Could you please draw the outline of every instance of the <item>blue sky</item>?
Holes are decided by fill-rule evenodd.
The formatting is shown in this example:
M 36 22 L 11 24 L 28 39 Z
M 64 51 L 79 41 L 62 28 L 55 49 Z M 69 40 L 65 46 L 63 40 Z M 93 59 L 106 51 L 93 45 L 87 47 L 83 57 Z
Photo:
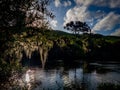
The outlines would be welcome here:
M 120 36 L 120 0 L 53 0 L 53 2 L 51 2 L 50 6 L 54 13 L 56 17 L 50 22 L 52 26 L 55 30 L 57 30 L 68 31 L 63 28 L 63 27 L 65 24 L 71 21 L 75 21 L 79 20 L 80 21 L 85 22 L 90 26 L 93 33 L 97 33 L 105 35 L 109 35 Z

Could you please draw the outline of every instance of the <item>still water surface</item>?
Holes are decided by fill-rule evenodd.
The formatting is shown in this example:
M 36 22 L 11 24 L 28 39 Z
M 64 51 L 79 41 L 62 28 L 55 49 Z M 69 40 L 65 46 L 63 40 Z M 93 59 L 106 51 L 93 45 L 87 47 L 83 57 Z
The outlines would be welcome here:
M 49 68 L 42 70 L 44 69 L 37 68 L 33 68 L 28 70 L 22 75 L 22 79 L 25 83 L 28 89 L 29 90 L 63 90 L 78 90 L 82 89 L 89 90 L 97 90 L 98 85 L 102 83 L 108 83 L 120 84 L 120 64 L 112 63 L 103 63 L 105 64 L 97 63 L 88 63 L 90 64 L 85 63 L 84 64 L 80 64 L 76 66 L 78 67 L 72 67 L 72 63 L 71 66 L 66 68 L 67 67 L 59 65 L 54 68 Z

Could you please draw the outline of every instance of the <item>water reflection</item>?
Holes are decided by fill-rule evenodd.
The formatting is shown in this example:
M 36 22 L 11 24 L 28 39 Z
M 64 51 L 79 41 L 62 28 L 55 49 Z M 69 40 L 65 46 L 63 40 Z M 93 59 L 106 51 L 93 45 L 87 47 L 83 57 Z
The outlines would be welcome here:
M 22 84 L 18 84 L 22 86 L 20 87 L 25 87 L 26 89 L 27 90 L 97 90 L 98 85 L 101 83 L 111 82 L 112 83 L 116 83 L 116 84 L 120 82 L 120 72 L 119 74 L 120 69 L 120 65 L 113 65 L 110 68 L 110 64 L 108 65 L 103 64 L 97 65 L 99 64 L 92 63 L 86 64 L 86 62 L 84 66 L 84 64 L 80 64 L 79 67 L 73 67 L 68 69 L 68 66 L 67 68 L 62 66 L 57 66 L 57 70 L 56 68 L 47 68 L 44 70 L 40 68 L 32 68 L 26 71 L 22 76 L 21 80 Z M 116 67 L 112 68 L 114 66 Z M 17 89 L 20 90 L 22 89 Z
M 32 86 L 31 84 L 34 82 L 35 82 L 35 70 L 28 69 L 25 74 L 25 82 L 28 89 L 29 90 L 31 90 Z

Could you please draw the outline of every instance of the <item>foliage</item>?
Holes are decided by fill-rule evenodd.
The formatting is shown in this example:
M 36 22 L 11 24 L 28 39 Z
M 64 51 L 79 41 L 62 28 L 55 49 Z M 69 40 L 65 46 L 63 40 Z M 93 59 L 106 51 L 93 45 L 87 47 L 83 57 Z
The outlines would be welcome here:
M 85 22 L 77 21 L 72 21 L 68 23 L 64 26 L 65 29 L 73 31 L 76 35 L 77 31 L 78 33 L 81 32 L 85 33 L 86 32 L 90 32 L 91 34 L 91 29 L 90 28 Z
M 0 3 L 0 28 L 14 26 L 16 26 L 20 28 L 24 26 L 32 26 L 36 24 L 35 28 L 36 26 L 37 28 L 38 23 L 39 25 L 41 21 L 41 26 L 48 26 L 46 25 L 48 22 L 46 18 L 47 17 L 53 18 L 54 17 L 53 13 L 49 10 L 48 10 L 47 6 L 49 5 L 50 1 L 48 0 L 1 0 Z
M 3 82 L 2 83 L 7 81 L 10 79 L 8 78 L 16 74 L 17 73 L 21 73 L 22 72 L 21 65 L 18 61 L 13 61 L 15 62 L 8 63 L 5 61 L 1 59 L 0 60 L 0 82 Z M 1 83 L 0 84 L 1 86 Z
M 3 58 L 5 57 L 9 62 L 8 58 L 8 56 L 11 61 L 14 57 L 16 59 L 20 59 L 22 56 L 23 51 L 25 51 L 27 56 L 29 56 L 28 53 L 31 55 L 37 48 L 42 47 L 43 49 L 48 51 L 48 58 L 46 59 L 51 59 L 51 55 L 53 60 L 56 57 L 63 59 L 69 57 L 69 59 L 79 59 L 85 57 L 91 59 L 93 59 L 94 57 L 95 61 L 98 57 L 98 59 L 107 58 L 112 59 L 114 58 L 119 59 L 119 52 L 120 48 L 117 46 L 119 46 L 120 38 L 109 37 L 100 35 L 92 34 L 91 35 L 87 34 L 74 36 L 73 34 L 70 34 L 59 31 L 51 31 L 43 29 L 31 28 L 23 28 L 23 32 L 22 32 L 18 34 L 13 32 L 14 30 L 15 29 L 7 30 L 15 33 L 12 35 L 8 35 L 8 32 L 1 33 L 0 37 L 1 35 L 2 37 L 0 38 L 1 46 L 0 50 L 1 48 L 0 54 L 1 52 L 1 57 Z M 59 55 L 58 54 L 58 53 L 62 55 L 61 56 Z M 13 56 L 12 57 L 12 58 L 9 57 Z M 7 55 L 7 59 L 6 57 Z M 117 48 L 114 48 L 115 47 Z M 52 54 L 53 53 L 55 54 Z
M 119 90 L 120 89 L 120 85 L 119 84 L 115 85 L 117 84 L 107 83 L 103 83 L 98 86 L 98 90 Z

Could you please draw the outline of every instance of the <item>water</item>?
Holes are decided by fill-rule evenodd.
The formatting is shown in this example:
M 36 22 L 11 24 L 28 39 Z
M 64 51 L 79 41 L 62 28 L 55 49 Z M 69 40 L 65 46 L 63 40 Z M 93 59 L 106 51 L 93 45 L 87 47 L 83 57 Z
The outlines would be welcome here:
M 32 81 L 37 82 L 37 86 L 31 89 L 36 90 L 66 90 L 64 89 L 71 90 L 76 90 L 80 89 L 91 90 L 97 90 L 98 85 L 101 83 L 110 83 L 119 84 L 120 82 L 120 65 L 118 64 L 114 64 L 106 63 L 108 64 L 93 63 L 89 63 L 89 66 L 86 62 L 85 64 L 81 64 L 77 67 L 66 67 L 68 68 L 61 66 L 57 66 L 57 68 L 50 69 L 48 68 L 44 70 L 39 68 L 33 68 L 35 69 L 30 71 L 34 71 L 34 75 L 33 75 L 35 80 Z M 22 76 L 25 77 L 22 79 L 26 79 L 25 78 L 26 73 Z
M 120 84 L 120 64 L 112 63 L 103 63 L 105 64 L 97 63 L 82 63 L 84 64 L 79 63 L 78 65 L 74 66 L 71 65 L 73 64 L 66 66 L 68 65 L 58 65 L 54 67 L 53 66 L 55 65 L 53 65 L 49 68 L 44 69 L 44 70 L 40 68 L 35 68 L 35 67 L 28 70 L 23 74 L 21 78 L 23 82 L 21 82 L 20 86 L 24 86 L 29 90 L 81 90 L 97 90 L 97 87 L 102 83 L 109 83 Z

